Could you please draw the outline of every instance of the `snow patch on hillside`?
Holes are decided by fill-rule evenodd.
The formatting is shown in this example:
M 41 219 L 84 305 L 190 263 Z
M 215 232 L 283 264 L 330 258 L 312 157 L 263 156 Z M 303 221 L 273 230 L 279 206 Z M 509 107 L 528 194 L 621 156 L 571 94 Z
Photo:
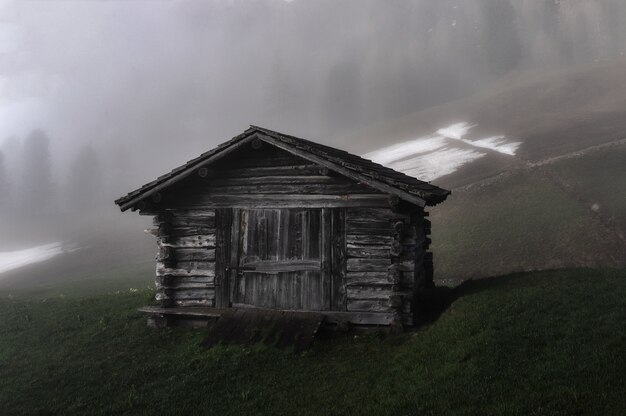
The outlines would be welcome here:
M 453 173 L 462 166 L 486 155 L 485 149 L 507 155 L 514 156 L 522 142 L 509 142 L 505 136 L 495 136 L 477 139 L 468 139 L 464 138 L 475 125 L 465 122 L 460 122 L 438 129 L 434 135 L 422 137 L 408 141 L 391 145 L 366 154 L 363 157 L 422 180 L 429 181 Z M 458 144 L 458 141 L 475 148 L 474 149 Z
M 373 160 L 377 163 L 384 164 L 392 163 L 405 158 L 409 155 L 421 154 L 431 152 L 442 148 L 447 145 L 445 137 L 439 136 L 433 136 L 431 137 L 423 137 L 416 140 L 395 144 L 367 154 L 363 157 Z
M 463 140 L 463 142 L 470 144 L 474 146 L 493 150 L 503 154 L 514 156 L 522 142 L 507 142 L 505 136 L 494 136 L 488 138 L 470 141 L 471 140 Z
M 453 173 L 463 165 L 479 158 L 485 155 L 484 153 L 472 150 L 453 148 L 445 148 L 432 153 L 422 154 L 396 162 L 391 167 L 408 175 L 423 180 L 430 180 Z
M 13 251 L 0 252 L 0 274 L 10 270 L 16 269 L 27 265 L 48 260 L 67 251 L 63 249 L 63 244 L 60 242 L 56 242 L 25 249 Z
M 476 126 L 465 122 L 459 122 L 461 123 L 456 123 L 446 127 L 437 130 L 437 134 L 447 138 L 459 140 L 468 133 L 470 129 Z

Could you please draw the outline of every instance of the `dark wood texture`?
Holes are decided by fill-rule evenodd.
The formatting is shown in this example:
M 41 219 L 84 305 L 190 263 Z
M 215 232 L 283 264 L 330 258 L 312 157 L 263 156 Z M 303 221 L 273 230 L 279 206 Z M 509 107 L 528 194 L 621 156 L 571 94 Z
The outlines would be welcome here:
M 313 312 L 324 316 L 324 323 L 335 324 L 350 323 L 356 325 L 389 325 L 394 318 L 394 315 L 390 313 L 353 312 L 329 311 Z M 168 308 L 149 306 L 138 308 L 138 311 L 152 315 L 158 315 L 180 317 L 191 317 L 212 319 L 221 317 L 225 313 L 234 309 L 221 309 L 209 307 L 196 306 L 188 307 L 166 307 Z M 307 311 L 297 311 L 293 310 L 287 312 L 307 314 Z M 245 308 L 251 310 L 259 310 L 259 308 Z
M 236 280 L 232 303 L 275 309 L 290 309 L 321 310 L 328 309 L 329 290 L 324 278 L 328 273 L 324 273 L 322 250 L 323 222 L 322 209 L 264 209 L 262 210 L 242 210 L 239 219 L 242 231 L 238 237 L 239 241 L 231 242 L 241 247 L 236 268 Z
M 157 241 L 160 250 L 157 257 L 156 280 L 157 292 L 156 296 L 163 306 L 190 306 L 197 305 L 210 306 L 214 305 L 216 283 L 216 241 L 215 214 L 213 210 L 194 211 L 190 210 L 169 210 L 159 213 L 154 220 L 154 224 L 158 226 Z
M 432 283 L 432 254 L 428 253 L 430 224 L 421 208 L 393 195 L 383 193 L 367 181 L 357 181 L 351 175 L 340 175 L 314 158 L 298 155 L 272 145 L 271 140 L 253 148 L 249 142 L 213 164 L 210 171 L 195 174 L 160 191 L 157 209 L 154 200 L 147 201 L 145 209 L 158 210 L 151 233 L 157 237 L 159 248 L 156 274 L 157 298 L 165 308 L 182 307 L 254 308 L 294 311 L 315 311 L 337 320 L 338 325 L 348 321 L 359 324 L 412 325 L 418 308 L 418 291 Z M 236 321 L 247 328 L 258 318 L 243 318 Z
M 346 230 L 345 226 L 346 218 L 346 212 L 345 208 L 332 209 L 330 242 L 331 246 L 331 302 L 330 309 L 337 311 L 346 311 L 346 291 L 345 289 L 347 272 L 346 267 L 347 254 L 346 249 Z
M 232 222 L 232 209 L 217 209 L 215 213 L 216 235 L 215 265 L 216 275 L 215 279 L 216 285 L 216 307 L 225 308 L 229 306 L 230 302 L 230 288 L 227 268 L 229 264 L 230 260 L 231 232 Z
M 154 212 L 155 207 L 148 204 L 156 199 L 158 205 L 168 198 L 163 192 L 193 176 L 200 179 L 213 178 L 209 171 L 218 170 L 215 165 L 233 153 L 243 148 L 247 150 L 239 163 L 245 167 L 250 155 L 263 152 L 272 147 L 282 149 L 289 155 L 296 156 L 331 172 L 337 173 L 356 182 L 365 184 L 381 193 L 392 195 L 391 204 L 396 205 L 394 201 L 396 197 L 415 206 L 434 205 L 446 199 L 450 192 L 344 151 L 255 126 L 251 127 L 240 135 L 210 151 L 205 153 L 168 173 L 115 201 L 122 210 L 129 209 Z M 288 165 L 279 156 L 264 163 L 266 167 Z M 397 204 L 396 210 L 403 204 Z

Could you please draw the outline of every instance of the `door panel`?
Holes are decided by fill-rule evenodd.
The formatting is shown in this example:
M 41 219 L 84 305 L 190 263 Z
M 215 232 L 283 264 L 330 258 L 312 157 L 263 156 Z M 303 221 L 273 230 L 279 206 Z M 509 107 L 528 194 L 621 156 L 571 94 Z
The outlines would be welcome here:
M 236 273 L 230 274 L 235 280 L 232 296 L 233 304 L 262 307 L 266 308 L 320 310 L 327 308 L 329 293 L 325 293 L 323 281 L 321 238 L 322 230 L 322 209 L 259 209 L 239 211 L 239 227 L 238 240 L 233 242 L 233 247 L 238 247 L 239 251 L 236 263 Z

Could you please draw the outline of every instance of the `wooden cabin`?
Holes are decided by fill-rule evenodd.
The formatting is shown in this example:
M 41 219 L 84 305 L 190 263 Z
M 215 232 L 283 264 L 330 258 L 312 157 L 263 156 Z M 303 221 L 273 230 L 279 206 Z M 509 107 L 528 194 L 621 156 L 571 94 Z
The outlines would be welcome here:
M 419 291 L 434 284 L 432 255 L 429 251 L 431 226 L 425 208 L 443 202 L 450 192 L 344 151 L 266 129 L 253 126 L 243 133 L 115 201 L 122 211 L 130 210 L 153 216 L 159 250 L 156 271 L 156 298 L 161 306 L 150 309 L 162 317 L 211 317 L 219 310 L 242 307 L 317 312 L 329 323 L 365 325 L 412 325 L 419 310 Z

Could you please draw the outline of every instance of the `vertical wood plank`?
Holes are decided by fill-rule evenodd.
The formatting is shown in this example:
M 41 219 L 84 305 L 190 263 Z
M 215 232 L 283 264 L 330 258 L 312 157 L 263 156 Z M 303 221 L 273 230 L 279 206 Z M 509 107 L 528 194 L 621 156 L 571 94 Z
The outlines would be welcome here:
M 236 269 L 239 264 L 240 244 L 241 240 L 240 236 L 241 224 L 242 210 L 238 209 L 232 209 L 231 219 L 230 245 L 229 272 L 228 274 L 230 299 L 229 303 L 235 302 L 239 302 L 238 293 L 238 278 Z
M 260 260 L 268 260 L 268 247 L 269 243 L 268 228 L 268 217 L 262 216 L 257 218 L 257 226 L 253 229 L 255 232 L 255 238 L 257 238 L 256 245 L 253 241 L 251 246 L 256 246 L 258 250 L 257 254 Z M 258 211 L 252 211 L 256 213 Z
M 331 238 L 332 242 L 331 273 L 331 310 L 340 311 L 346 311 L 345 278 L 346 280 L 346 238 L 345 236 L 346 208 L 333 208 Z
M 304 308 L 301 296 L 302 291 L 303 293 L 302 287 L 303 273 L 294 272 L 290 274 L 292 279 L 292 302 L 294 309 L 302 309 Z
M 332 257 L 333 246 L 332 243 L 332 209 L 327 208 L 323 208 L 321 214 L 321 254 L 321 278 L 320 297 L 322 309 L 327 310 L 331 310 L 331 305 L 332 301 L 331 296 Z M 312 235 L 316 230 L 310 230 Z
M 216 233 L 216 255 L 215 276 L 216 294 L 215 305 L 219 308 L 225 308 L 229 306 L 230 300 L 230 284 L 229 273 L 227 269 L 230 263 L 231 232 L 232 224 L 232 209 L 217 209 L 215 213 Z

